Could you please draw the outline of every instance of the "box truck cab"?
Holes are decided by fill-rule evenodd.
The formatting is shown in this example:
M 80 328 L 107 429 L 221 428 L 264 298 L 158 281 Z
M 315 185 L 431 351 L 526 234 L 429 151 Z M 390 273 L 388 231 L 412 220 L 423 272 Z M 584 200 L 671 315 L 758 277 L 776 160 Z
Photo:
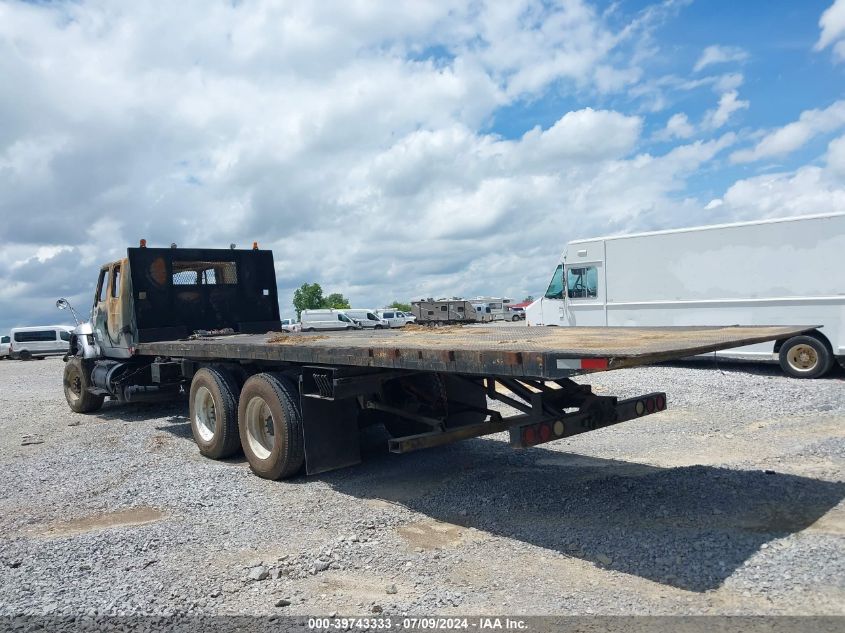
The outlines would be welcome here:
M 39 326 L 12 328 L 10 335 L 9 354 L 12 359 L 28 360 L 35 358 L 41 358 L 51 355 L 59 355 L 67 353 L 73 327 L 60 325 L 53 325 L 49 326 Z
M 750 360 L 778 361 L 789 376 L 810 378 L 824 375 L 836 360 L 845 364 L 845 268 L 842 255 L 845 251 L 845 213 L 837 213 L 673 230 L 572 241 L 565 248 L 544 296 L 531 304 L 526 311 L 529 326 L 641 326 L 794 325 L 822 326 L 809 333 L 786 341 L 753 345 L 717 352 L 722 356 Z
M 344 310 L 328 309 L 308 309 L 302 311 L 300 320 L 302 331 L 307 332 L 319 330 L 349 330 L 360 329 L 363 327 L 346 314 Z

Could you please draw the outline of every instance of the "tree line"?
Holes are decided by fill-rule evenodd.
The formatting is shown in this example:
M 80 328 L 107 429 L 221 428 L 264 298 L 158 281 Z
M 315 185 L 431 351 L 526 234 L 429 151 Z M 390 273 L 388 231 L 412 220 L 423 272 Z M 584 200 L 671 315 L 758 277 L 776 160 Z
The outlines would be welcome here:
M 308 309 L 347 309 L 351 308 L 349 300 L 340 293 L 331 293 L 324 296 L 322 286 L 318 283 L 304 283 L 294 292 L 293 301 L 293 307 L 296 309 L 297 319 L 301 318 L 301 311 Z M 411 312 L 411 305 L 395 301 L 389 306 L 405 312 Z

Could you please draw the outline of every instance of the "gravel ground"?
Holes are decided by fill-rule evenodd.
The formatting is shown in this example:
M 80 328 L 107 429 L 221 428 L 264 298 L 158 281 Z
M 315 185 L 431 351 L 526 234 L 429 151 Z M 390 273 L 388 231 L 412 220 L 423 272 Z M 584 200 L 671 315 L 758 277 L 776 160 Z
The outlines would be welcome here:
M 364 465 L 315 477 L 271 483 L 251 475 L 243 458 L 216 462 L 201 457 L 191 439 L 186 402 L 141 406 L 109 405 L 90 417 L 69 412 L 60 390 L 62 361 L 56 357 L 41 362 L 0 362 L 0 517 L 0 614 L 345 614 L 382 613 L 475 614 L 845 614 L 845 371 L 819 381 L 788 380 L 775 367 L 700 363 L 607 372 L 589 379 L 598 392 L 624 396 L 662 388 L 669 392 L 670 411 L 526 451 L 512 451 L 500 435 L 404 456 L 384 454 L 379 430 L 370 433 Z

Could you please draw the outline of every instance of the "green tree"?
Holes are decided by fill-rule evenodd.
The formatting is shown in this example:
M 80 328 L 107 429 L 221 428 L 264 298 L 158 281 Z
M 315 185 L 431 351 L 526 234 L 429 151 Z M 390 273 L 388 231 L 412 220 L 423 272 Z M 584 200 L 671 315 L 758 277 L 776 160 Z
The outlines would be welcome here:
M 321 307 L 325 308 L 342 309 L 352 308 L 349 302 L 341 293 L 331 293 L 323 299 Z
M 412 308 L 410 304 L 402 303 L 398 301 L 394 301 L 388 306 L 394 308 L 397 310 L 408 313 L 412 312 Z
M 323 291 L 319 283 L 315 283 L 311 284 L 305 283 L 294 292 L 293 301 L 293 305 L 297 314 L 297 319 L 299 319 L 303 310 L 308 309 L 315 309 L 324 307 L 324 302 Z
M 531 295 L 529 295 L 523 299 L 523 302 L 532 302 L 534 301 L 534 297 Z

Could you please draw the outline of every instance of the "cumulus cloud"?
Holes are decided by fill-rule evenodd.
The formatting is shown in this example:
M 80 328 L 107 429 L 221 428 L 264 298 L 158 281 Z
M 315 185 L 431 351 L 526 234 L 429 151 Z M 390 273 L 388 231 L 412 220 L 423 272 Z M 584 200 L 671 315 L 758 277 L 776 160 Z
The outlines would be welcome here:
M 91 0 L 68 3 L 0 3 L 0 202 L 0 326 L 58 320 L 52 302 L 61 293 L 86 310 L 99 264 L 116 258 L 143 236 L 151 245 L 246 246 L 256 239 L 274 252 L 282 309 L 287 312 L 294 287 L 315 280 L 365 306 L 422 296 L 537 293 L 565 240 L 615 231 L 683 225 L 694 221 L 702 205 L 684 192 L 689 177 L 737 142 L 733 134 L 689 143 L 691 121 L 678 117 L 667 128 L 681 144 L 657 155 L 643 150 L 644 111 L 625 112 L 626 100 L 644 80 L 641 61 L 651 54 L 648 32 L 680 3 L 663 1 L 624 21 L 579 0 L 482 3 L 448 0 L 439 3 L 351 2 L 155 3 L 113 3 Z M 564 97 L 567 105 L 505 137 L 494 130 L 497 115 L 550 95 Z M 725 79 L 697 77 L 708 86 L 722 80 L 722 94 L 737 89 L 742 76 Z M 604 107 L 585 107 L 598 98 Z
M 708 66 L 733 62 L 742 62 L 748 59 L 748 54 L 744 49 L 734 46 L 711 45 L 705 48 L 694 66 L 694 71 L 699 72 Z
M 732 161 L 738 163 L 752 162 L 766 158 L 784 156 L 800 148 L 813 138 L 821 134 L 832 132 L 845 125 L 845 101 L 837 101 L 825 109 L 815 109 L 802 112 L 798 120 L 776 129 L 765 135 L 753 148 L 736 151 L 731 156 Z
M 833 4 L 823 12 L 819 20 L 819 26 L 821 30 L 819 38 L 814 47 L 814 50 L 819 51 L 823 50 L 830 46 L 833 46 L 834 57 L 837 61 L 841 61 L 845 60 L 845 0 L 835 0 Z
M 669 140 L 677 138 L 684 139 L 692 137 L 695 132 L 695 126 L 689 120 L 685 113 L 676 113 L 670 117 L 666 124 L 665 128 L 654 136 L 659 140 Z
M 750 105 L 749 101 L 739 99 L 737 90 L 732 90 L 721 95 L 717 108 L 706 113 L 704 119 L 704 124 L 707 128 L 714 129 L 720 128 L 727 124 L 732 115 L 739 110 L 748 109 Z

